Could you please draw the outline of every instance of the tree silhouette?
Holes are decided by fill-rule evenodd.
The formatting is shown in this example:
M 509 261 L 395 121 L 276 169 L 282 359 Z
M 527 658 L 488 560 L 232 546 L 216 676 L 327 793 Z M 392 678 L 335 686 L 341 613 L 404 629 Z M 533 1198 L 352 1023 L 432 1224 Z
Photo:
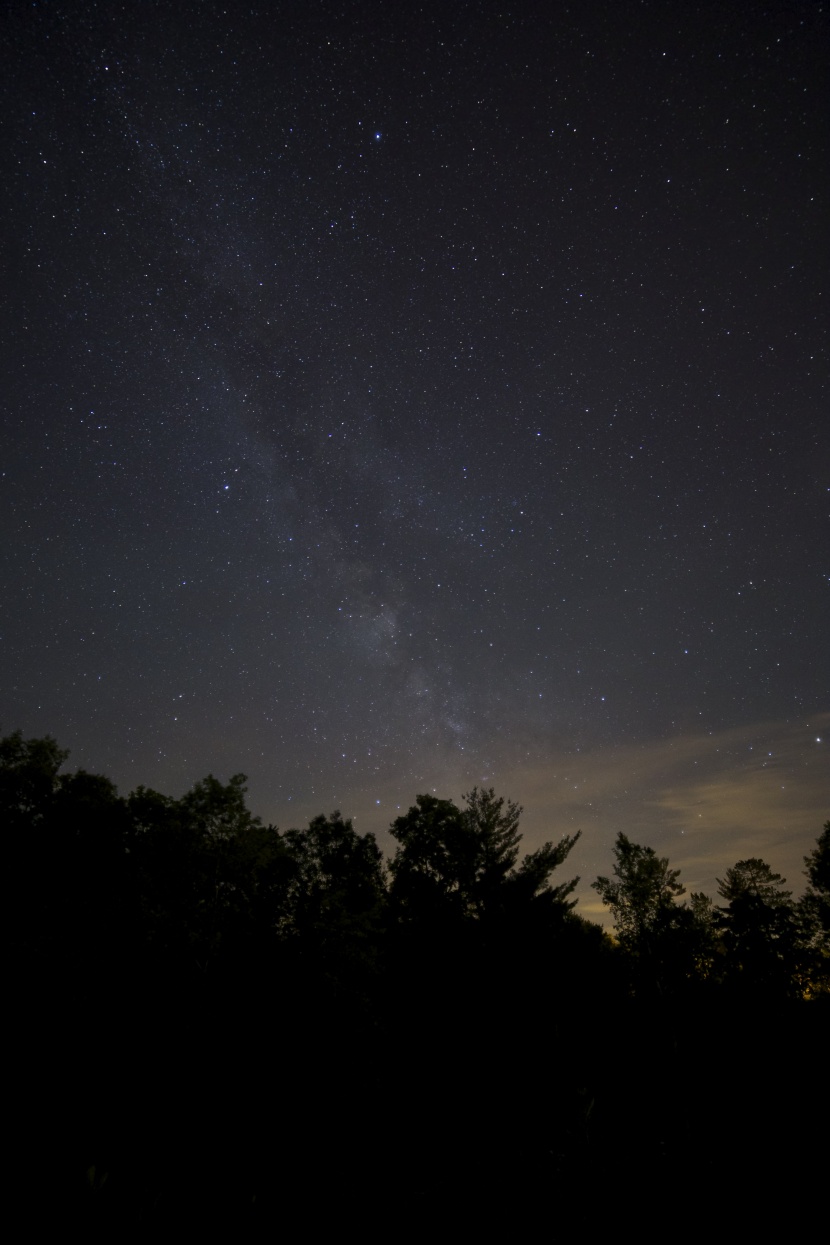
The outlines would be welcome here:
M 397 818 L 389 829 L 399 846 L 390 866 L 392 898 L 401 917 L 405 920 L 467 915 L 475 909 L 476 851 L 477 845 L 473 831 L 465 822 L 460 810 L 452 801 L 426 794 L 419 795 L 407 814 Z
M 797 931 L 790 891 L 783 889 L 785 880 L 761 858 L 750 858 L 738 862 L 728 870 L 725 879 L 718 879 L 718 892 L 728 903 L 718 911 L 725 945 L 727 973 L 734 987 L 757 992 L 787 993 L 792 987 Z
M 675 902 L 686 890 L 679 881 L 679 870 L 670 869 L 668 859 L 658 857 L 654 849 L 635 844 L 620 832 L 614 846 L 615 864 L 613 879 L 601 875 L 592 885 L 611 909 L 620 946 L 626 956 L 635 989 L 638 993 L 677 994 L 706 979 L 715 960 L 718 938 L 712 902 L 703 894 L 693 893 L 688 904 Z
M 305 972 L 314 974 L 329 996 L 364 1002 L 380 966 L 380 942 L 386 895 L 383 857 L 373 834 L 359 835 L 338 810 L 327 817 L 322 815 L 313 819 L 306 830 L 289 829 L 280 839 L 289 857 L 288 882 L 281 933 L 301 957 Z
M 827 821 L 818 839 L 816 848 L 804 858 L 808 886 L 796 909 L 796 917 L 800 928 L 801 942 L 803 987 L 806 994 L 811 997 L 830 994 L 830 821 Z
M 615 844 L 614 853 L 616 861 L 614 869 L 615 881 L 600 875 L 592 886 L 611 910 L 620 944 L 629 951 L 642 952 L 648 948 L 658 931 L 664 926 L 667 916 L 675 912 L 675 898 L 685 893 L 685 888 L 678 882 L 679 870 L 670 870 L 668 858 L 659 858 L 653 849 L 634 844 L 620 831 Z
M 719 947 L 719 933 L 716 908 L 710 896 L 694 891 L 690 896 L 688 908 L 690 916 L 692 975 L 703 982 L 710 977 L 716 965 Z
M 830 900 L 830 821 L 827 821 L 818 839 L 816 848 L 804 858 L 806 867 L 806 871 L 811 887 Z
M 798 905 L 766 861 L 741 860 L 719 881 L 720 909 L 700 893 L 683 903 L 679 873 L 651 849 L 616 836 L 613 874 L 593 883 L 614 917 L 619 943 L 573 912 L 574 881 L 554 880 L 578 835 L 522 855 L 519 805 L 476 787 L 458 804 L 425 794 L 390 827 L 398 849 L 387 867 L 373 835 L 361 835 L 337 812 L 281 834 L 249 812 L 243 774 L 223 783 L 210 774 L 178 799 L 140 786 L 125 801 L 104 775 L 61 772 L 68 755 L 50 738 L 27 740 L 18 732 L 0 740 L 0 805 L 13 884 L 7 888 L 13 950 L 9 986 L 17 1093 L 11 1128 L 28 1169 L 15 1178 L 25 1206 L 52 1199 L 63 1223 L 74 1204 L 108 1207 L 112 1225 L 167 1222 L 171 1213 L 208 1224 L 220 1213 L 235 1230 L 253 1213 L 267 1226 L 325 1192 L 332 1205 L 365 1208 L 366 1169 L 394 1200 L 468 1213 L 470 1204 L 515 1213 L 515 1187 L 530 1185 L 520 1200 L 536 1220 L 565 1189 L 580 1203 L 600 1184 L 624 1200 L 647 1163 L 668 1209 L 691 1179 L 703 1188 L 712 1177 L 710 1120 L 726 1099 L 734 1105 L 723 1127 L 747 1174 L 795 1190 L 820 1184 L 822 1159 L 808 1141 L 813 1115 L 828 1110 L 820 1077 L 807 1095 L 789 1089 L 794 1061 L 819 1067 L 827 1047 L 828 944 L 830 822 L 805 860 L 808 890 Z M 674 1110 L 677 1066 L 686 1069 L 690 1097 L 701 1108 L 680 1120 Z M 756 1087 L 778 1066 L 776 1092 L 759 1095 Z M 511 1052 L 521 1052 L 529 1072 L 509 1075 Z M 396 1072 L 377 1054 L 394 1051 Z
M 518 827 L 522 809 L 516 804 L 495 795 L 494 789 L 474 789 L 464 797 L 464 808 L 430 795 L 419 795 L 407 814 L 395 820 L 389 831 L 400 845 L 390 865 L 392 898 L 404 919 L 429 915 L 447 918 L 481 918 L 505 906 L 511 909 L 546 895 L 548 901 L 563 905 L 577 883 L 579 878 L 553 889 L 548 882 L 552 873 L 564 861 L 580 835 L 566 836 L 557 844 L 548 843 L 526 856 L 517 867 L 521 838 Z
M 804 858 L 805 872 L 808 879 L 808 886 L 805 899 L 808 908 L 812 913 L 817 929 L 822 935 L 821 944 L 830 954 L 830 821 L 827 821 L 818 839 L 816 848 Z
M 0 817 L 8 832 L 24 826 L 29 829 L 41 823 L 48 811 L 58 784 L 58 773 L 70 754 L 61 749 L 52 737 L 24 740 L 22 732 L 16 731 L 0 740 Z
M 267 938 L 268 924 L 276 925 L 282 912 L 274 888 L 284 897 L 286 884 L 284 862 L 286 852 L 275 829 L 266 826 L 246 808 L 246 776 L 237 773 L 225 785 L 210 774 L 178 800 L 140 786 L 126 801 L 131 821 L 131 853 L 139 875 L 148 947 L 169 973 L 176 964 L 186 974 L 195 968 L 203 975 L 240 958 L 242 946 L 258 935 Z
M 385 880 L 381 853 L 373 834 L 360 835 L 355 831 L 351 820 L 344 820 L 338 810 L 328 817 L 321 815 L 313 818 L 306 830 L 288 830 L 281 837 L 297 866 L 292 886 L 297 925 L 301 928 L 311 915 L 324 919 L 329 912 L 336 925 L 342 916 L 357 917 L 376 910 L 385 896 Z

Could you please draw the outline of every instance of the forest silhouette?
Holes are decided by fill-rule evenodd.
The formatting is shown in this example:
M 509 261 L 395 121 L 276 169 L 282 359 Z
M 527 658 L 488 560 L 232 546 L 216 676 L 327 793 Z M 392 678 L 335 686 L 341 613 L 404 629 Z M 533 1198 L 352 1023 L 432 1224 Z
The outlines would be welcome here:
M 68 756 L 52 738 L 26 739 L 18 731 L 0 740 L 0 798 L 10 870 L 10 1125 L 15 1167 L 13 1205 L 33 1225 L 80 1225 L 117 1239 L 133 1229 L 324 1230 L 351 1224 L 370 1237 L 438 1227 L 529 1235 L 540 1221 L 559 1231 L 595 1222 L 629 1224 L 649 1237 L 692 1202 L 701 1224 L 766 1225 L 776 1213 L 792 1217 L 826 1177 L 830 1022 L 830 820 L 805 860 L 807 888 L 799 900 L 761 858 L 738 861 L 719 882 L 718 899 L 686 892 L 668 860 L 618 834 L 611 873 L 592 883 L 614 918 L 614 936 L 577 914 L 566 865 L 577 835 L 522 853 L 519 806 L 484 788 L 471 791 L 460 804 L 423 794 L 389 828 L 397 849 L 387 861 L 372 834 L 360 835 L 338 811 L 282 833 L 250 813 L 243 774 L 224 784 L 210 775 L 177 800 L 141 786 L 124 799 L 107 777 L 63 770 Z

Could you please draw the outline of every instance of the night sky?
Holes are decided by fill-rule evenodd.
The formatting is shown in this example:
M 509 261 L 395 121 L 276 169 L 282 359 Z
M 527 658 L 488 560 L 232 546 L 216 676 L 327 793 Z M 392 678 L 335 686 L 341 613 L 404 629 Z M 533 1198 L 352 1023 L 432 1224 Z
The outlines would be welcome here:
M 482 783 L 524 804 L 525 845 L 584 830 L 566 868 L 582 874 L 580 912 L 600 915 L 591 879 L 610 869 L 617 830 L 668 855 L 689 888 L 708 890 L 735 859 L 761 854 L 800 891 L 802 862 L 830 813 L 830 530 L 830 431 L 827 358 L 828 189 L 827 6 L 811 2 L 347 3 L 50 2 L 5 4 L 1 73 L 3 271 L 0 729 L 55 736 L 77 765 L 110 775 L 124 794 L 141 782 L 177 796 L 207 773 L 249 775 L 251 808 L 284 829 L 336 808 L 379 835 L 419 791 L 454 798 Z

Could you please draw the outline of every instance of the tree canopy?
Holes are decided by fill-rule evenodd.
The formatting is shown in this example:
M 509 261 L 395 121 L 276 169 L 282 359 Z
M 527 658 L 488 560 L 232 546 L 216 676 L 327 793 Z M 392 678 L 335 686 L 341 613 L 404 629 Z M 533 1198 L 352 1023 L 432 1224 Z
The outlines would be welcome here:
M 616 836 L 613 875 L 593 884 L 614 915 L 617 942 L 573 911 L 575 881 L 555 878 L 580 836 L 571 834 L 522 854 L 521 807 L 488 788 L 475 788 L 458 802 L 423 793 L 390 827 L 397 849 L 387 863 L 376 841 L 336 811 L 284 831 L 262 822 L 248 807 L 245 775 L 203 778 L 178 798 L 140 786 L 124 799 L 104 775 L 64 769 L 67 755 L 53 739 L 27 740 L 18 732 L 0 741 L 0 805 L 12 862 L 12 1008 L 26 1093 L 18 1122 L 36 1159 L 32 1199 L 78 1168 L 92 1197 L 114 1188 L 126 1222 L 151 1205 L 269 1207 L 275 1216 L 296 1187 L 305 1199 L 319 1186 L 364 1191 L 367 1165 L 434 1204 L 450 1185 L 485 1206 L 491 1188 L 511 1189 L 533 1170 L 540 1206 L 575 1181 L 588 1194 L 597 1178 L 625 1193 L 643 1161 L 686 1169 L 709 1140 L 709 1118 L 735 1087 L 718 1064 L 710 1032 L 732 1034 L 738 1017 L 762 1012 L 770 1052 L 780 1049 L 779 1018 L 796 1011 L 812 1017 L 791 1039 L 822 1051 L 820 997 L 827 994 L 826 906 L 829 823 L 805 861 L 808 891 L 796 905 L 781 876 L 759 857 L 738 861 L 719 882 L 720 907 L 700 893 L 683 902 L 679 872 L 652 849 Z M 53 1169 L 43 1162 L 41 1121 L 54 1121 L 57 1105 L 74 1122 Z M 677 1130 L 673 1073 L 680 1062 L 705 1110 Z M 757 1112 L 738 1139 L 746 1149 L 759 1130 Z M 756 1033 L 734 1038 L 741 1067 Z M 629 1141 L 625 1156 L 618 1151 L 621 1125 Z
M 614 849 L 614 880 L 600 875 L 592 886 L 611 910 L 620 943 L 628 950 L 644 949 L 675 906 L 675 899 L 686 892 L 679 882 L 679 870 L 670 870 L 668 858 L 659 858 L 653 848 L 641 846 L 630 841 L 624 833 L 618 833 Z
M 808 885 L 804 900 L 804 906 L 807 914 L 815 929 L 816 936 L 823 949 L 830 956 L 830 820 L 824 826 L 818 840 L 816 848 L 804 858 Z
M 519 902 L 531 903 L 545 896 L 548 902 L 565 905 L 579 878 L 553 889 L 550 884 L 551 873 L 564 861 L 580 835 L 566 836 L 558 843 L 547 843 L 517 864 L 522 839 L 518 828 L 522 809 L 515 803 L 496 796 L 494 789 L 474 789 L 464 797 L 464 808 L 431 795 L 419 795 L 407 814 L 396 819 L 390 831 L 400 846 L 390 864 L 391 896 L 405 919 L 417 916 L 450 916 L 480 919 Z
M 727 970 L 736 985 L 753 990 L 774 990 L 786 993 L 796 988 L 793 979 L 793 963 L 797 934 L 792 892 L 784 889 L 785 879 L 760 858 L 753 857 L 738 862 L 728 870 L 724 879 L 718 879 L 718 892 L 728 903 L 719 909 L 719 922 L 722 929 L 727 956 Z

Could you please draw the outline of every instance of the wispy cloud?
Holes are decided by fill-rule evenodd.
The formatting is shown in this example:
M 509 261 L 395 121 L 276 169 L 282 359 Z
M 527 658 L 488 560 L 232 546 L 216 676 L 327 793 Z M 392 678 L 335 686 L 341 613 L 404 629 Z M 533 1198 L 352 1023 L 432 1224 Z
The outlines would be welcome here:
M 610 749 L 599 748 L 552 757 L 549 766 L 514 767 L 499 776 L 498 785 L 519 795 L 525 808 L 523 827 L 527 846 L 582 828 L 584 834 L 569 863 L 582 877 L 580 910 L 597 915 L 602 910 L 589 884 L 597 874 L 611 871 L 613 842 L 619 830 L 669 856 L 687 888 L 715 892 L 717 878 L 738 859 L 760 855 L 785 874 L 797 893 L 802 887 L 803 856 L 812 846 L 830 812 L 830 712 L 799 721 L 766 722 L 716 733 L 687 736 Z
M 688 891 L 702 890 L 715 896 L 718 878 L 739 859 L 760 855 L 785 876 L 796 894 L 803 888 L 803 857 L 812 847 L 830 813 L 830 712 L 796 721 L 760 722 L 750 726 L 622 746 L 553 752 L 546 764 L 501 763 L 494 755 L 485 767 L 443 747 L 406 775 L 384 773 L 371 793 L 344 788 L 328 800 L 352 817 L 361 831 L 373 830 L 386 851 L 395 850 L 387 829 L 392 819 L 414 802 L 415 793 L 428 791 L 457 800 L 474 785 L 489 786 L 523 804 L 523 844 L 528 850 L 581 829 L 583 835 L 562 870 L 562 878 L 579 874 L 579 912 L 607 922 L 608 915 L 590 885 L 598 874 L 609 874 L 613 867 L 613 843 L 619 831 L 669 857 Z M 293 825 L 321 809 L 295 808 Z

